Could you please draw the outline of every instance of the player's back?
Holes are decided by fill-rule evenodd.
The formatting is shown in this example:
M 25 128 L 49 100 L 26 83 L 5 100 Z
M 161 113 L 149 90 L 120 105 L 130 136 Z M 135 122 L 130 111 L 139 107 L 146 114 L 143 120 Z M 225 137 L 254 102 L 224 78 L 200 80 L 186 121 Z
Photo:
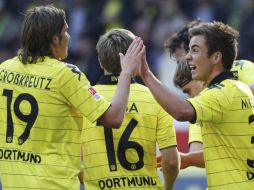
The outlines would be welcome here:
M 160 149 L 176 145 L 175 134 L 172 118 L 158 105 L 147 88 L 142 85 L 135 83 L 131 83 L 128 106 L 126 111 L 125 118 L 120 129 L 110 129 L 99 124 L 95 125 L 85 120 L 83 126 L 82 137 L 84 161 L 84 180 L 86 188 L 95 190 L 100 189 L 163 189 L 156 167 L 156 143 L 158 143 Z M 96 87 L 106 99 L 111 100 L 117 86 L 103 81 L 108 85 L 96 85 Z M 108 77 L 108 81 L 113 81 L 117 82 L 117 78 L 112 77 Z
M 75 189 L 79 189 L 79 184 L 77 176 L 79 172 L 80 146 L 79 142 L 82 123 L 82 118 L 81 114 L 74 110 L 67 98 L 61 92 L 61 90 L 72 75 L 71 69 L 61 62 L 57 60 L 46 57 L 44 61 L 39 61 L 35 64 L 22 64 L 16 56 L 15 58 L 8 60 L 0 65 L 0 137 L 0 167 L 3 189 Z

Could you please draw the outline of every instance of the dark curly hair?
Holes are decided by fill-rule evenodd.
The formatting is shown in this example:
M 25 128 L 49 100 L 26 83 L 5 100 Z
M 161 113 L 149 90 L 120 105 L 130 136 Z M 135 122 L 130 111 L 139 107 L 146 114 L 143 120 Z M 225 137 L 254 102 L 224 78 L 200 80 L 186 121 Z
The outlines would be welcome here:
M 192 27 L 196 26 L 202 22 L 200 21 L 202 20 L 198 19 L 191 22 L 185 26 L 179 31 L 175 33 L 171 36 L 165 41 L 164 46 L 169 52 L 171 58 L 173 54 L 174 54 L 177 48 L 180 48 L 181 44 L 183 43 L 185 49 L 187 53 L 189 49 L 189 41 L 190 43 L 189 32 L 190 28 L 194 28 Z

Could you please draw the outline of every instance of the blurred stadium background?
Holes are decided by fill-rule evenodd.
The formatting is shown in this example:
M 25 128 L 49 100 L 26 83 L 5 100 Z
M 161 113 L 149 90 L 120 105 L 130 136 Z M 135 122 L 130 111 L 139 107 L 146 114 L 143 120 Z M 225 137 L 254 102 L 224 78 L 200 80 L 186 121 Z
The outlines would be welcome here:
M 95 47 L 98 37 L 108 29 L 115 27 L 122 27 L 130 30 L 135 34 L 142 37 L 147 48 L 147 58 L 152 70 L 157 76 L 161 80 L 170 88 L 174 89 L 181 97 L 186 98 L 179 90 L 174 88 L 172 81 L 175 65 L 174 60 L 171 60 L 168 54 L 164 49 L 163 45 L 165 40 L 173 33 L 181 28 L 188 22 L 199 17 L 203 21 L 210 21 L 217 20 L 228 24 L 240 31 L 239 46 L 239 52 L 238 59 L 246 59 L 254 61 L 254 0 L 0 0 L 0 63 L 7 59 L 16 55 L 19 45 L 19 33 L 23 17 L 23 13 L 29 8 L 39 5 L 43 5 L 52 4 L 59 8 L 63 8 L 66 12 L 68 22 L 70 30 L 71 40 L 68 59 L 66 61 L 76 65 L 85 73 L 93 85 L 103 71 L 99 68 Z M 191 168 L 181 172 L 176 184 L 175 190 L 204 190 L 206 185 L 204 169 Z M 177 138 L 179 145 L 179 150 L 183 152 L 188 152 L 187 137 L 187 123 L 175 122 L 177 131 Z

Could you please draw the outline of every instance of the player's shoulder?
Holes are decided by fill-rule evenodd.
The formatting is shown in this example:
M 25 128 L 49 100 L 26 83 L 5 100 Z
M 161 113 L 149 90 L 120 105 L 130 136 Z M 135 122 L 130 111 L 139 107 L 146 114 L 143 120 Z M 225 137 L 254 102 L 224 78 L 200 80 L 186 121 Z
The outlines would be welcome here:
M 38 63 L 38 64 L 48 66 L 53 68 L 51 69 L 57 69 L 64 70 L 68 68 L 69 63 L 65 62 L 63 62 L 63 61 L 48 57 L 45 57 L 43 61 L 39 62 Z
M 7 67 L 12 65 L 16 63 L 16 62 L 20 62 L 19 61 L 18 57 L 15 57 L 8 59 L 4 61 L 0 64 L 0 67 Z
M 217 100 L 222 101 L 228 102 L 228 100 L 232 98 L 237 90 L 236 91 L 237 85 L 236 87 L 237 80 L 228 79 L 221 81 L 221 82 L 210 85 L 202 91 L 201 90 L 200 97 L 203 99 L 208 99 L 209 101 L 212 99 L 216 100 L 213 102 L 215 102 L 216 104 Z M 199 97 L 198 95 L 197 98 Z
M 44 57 L 46 58 L 41 62 L 37 62 L 39 63 L 37 64 L 41 66 L 35 69 L 42 69 L 44 73 L 48 73 L 48 75 L 49 75 L 62 80 L 67 81 L 75 77 L 75 76 L 79 76 L 78 77 L 79 82 L 81 77 L 82 78 L 84 74 L 80 71 L 78 67 L 72 64 L 67 62 L 63 62 L 63 61 L 48 57 Z M 87 78 L 85 77 L 84 77 L 85 79 Z
M 248 60 L 235 60 L 233 63 L 231 71 L 232 70 L 241 70 L 245 69 L 252 68 L 254 69 L 254 63 Z
M 218 84 L 216 84 L 209 88 L 209 89 L 207 92 L 208 95 L 213 97 L 224 102 L 230 102 L 236 97 L 241 96 L 245 96 L 248 94 L 249 94 L 250 89 L 249 89 L 248 85 L 247 85 L 241 81 L 237 80 L 229 79 L 227 79 Z
M 64 63 L 64 66 L 63 67 L 68 71 L 70 71 L 74 73 L 77 72 L 75 73 L 80 72 L 81 72 L 79 68 L 75 65 L 70 63 Z
M 254 63 L 250 61 L 246 60 L 236 60 L 233 65 L 231 71 L 238 79 L 246 84 L 250 84 L 254 82 L 254 74 L 253 76 L 254 70 Z
M 254 64 L 252 61 L 248 60 L 241 59 L 239 60 L 235 60 L 233 64 L 233 65 L 237 66 L 245 64 L 247 65 L 252 64 Z
M 51 62 L 52 69 L 52 73 L 54 69 L 56 71 L 54 72 L 58 75 L 64 75 L 66 76 L 79 74 L 77 75 L 81 76 L 81 72 L 82 73 L 77 66 L 70 63 L 59 61 L 57 60 L 53 63 Z
M 228 91 L 230 92 L 234 90 L 234 88 L 237 88 L 238 86 L 237 84 L 243 82 L 236 80 L 238 79 L 227 79 L 225 80 L 224 80 L 219 83 L 214 84 L 209 86 L 207 89 L 207 91 L 211 93 L 215 93 L 215 94 L 219 92 L 220 91 L 224 93 Z
M 80 74 L 80 71 L 77 66 L 74 65 L 63 61 L 48 57 L 46 57 L 40 62 L 38 62 L 35 64 L 39 66 L 35 68 L 37 69 L 41 69 L 44 72 L 56 77 L 60 77 L 69 78 L 72 76 L 70 75 Z

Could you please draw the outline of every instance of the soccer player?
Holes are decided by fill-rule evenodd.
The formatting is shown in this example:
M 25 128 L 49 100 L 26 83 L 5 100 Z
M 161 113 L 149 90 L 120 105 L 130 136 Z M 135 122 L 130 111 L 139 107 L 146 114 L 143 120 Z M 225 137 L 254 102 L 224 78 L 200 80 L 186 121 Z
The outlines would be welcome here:
M 210 23 L 203 23 L 189 30 L 191 38 L 189 46 L 190 50 L 186 57 L 194 80 L 204 81 L 204 85 L 207 86 L 199 95 L 192 98 L 187 99 L 187 101 L 182 100 L 168 89 L 153 75 L 148 66 L 144 54 L 140 68 L 138 73 L 161 106 L 176 119 L 182 121 L 188 121 L 201 124 L 202 130 L 202 134 L 204 146 L 204 156 L 206 168 L 206 173 L 208 189 L 212 190 L 233 189 L 244 189 L 249 190 L 253 189 L 254 175 L 254 151 L 250 151 L 254 149 L 254 97 L 249 87 L 245 84 L 235 79 L 230 70 L 237 53 L 237 42 L 238 32 L 229 26 L 219 22 L 214 22 Z
M 194 27 L 202 23 L 201 20 L 198 19 L 191 22 L 190 22 L 179 31 L 175 33 L 166 40 L 164 46 L 169 52 L 170 57 L 176 60 L 177 61 L 184 58 L 187 54 L 189 50 L 189 43 L 190 41 L 189 30 Z M 252 90 L 253 94 L 254 92 L 254 74 L 253 76 L 254 70 L 254 63 L 250 61 L 246 60 L 235 60 L 232 66 L 231 70 L 238 79 L 239 80 L 249 85 L 249 86 Z
M 195 166 L 202 167 L 204 166 L 202 148 L 202 144 L 203 142 L 201 134 L 201 127 L 197 124 L 191 124 L 189 127 L 189 153 L 185 154 L 181 154 L 181 170 L 189 166 Z M 188 24 L 179 31 L 175 33 L 167 39 L 164 46 L 169 51 L 170 57 L 174 58 L 178 62 L 179 60 L 184 58 L 189 50 L 189 40 L 190 42 L 189 34 L 189 30 L 202 22 L 199 20 L 194 20 Z M 188 94 L 190 98 L 191 97 L 196 94 L 196 95 L 201 91 L 200 87 L 204 85 L 201 84 L 203 83 L 196 80 L 191 80 L 191 74 L 187 68 L 185 68 L 184 63 L 181 67 L 177 66 L 177 70 L 174 79 L 177 79 L 177 81 L 174 81 L 175 85 L 181 88 L 183 82 L 180 80 L 187 80 L 185 88 L 183 85 L 183 92 Z M 230 71 L 241 81 L 250 86 L 253 92 L 254 92 L 254 76 L 252 73 L 254 73 L 254 63 L 247 60 L 235 60 Z M 202 156 L 199 159 L 198 156 Z M 160 158 L 157 159 L 160 161 Z
M 94 190 L 107 189 L 161 189 L 172 189 L 179 170 L 178 157 L 176 143 L 175 130 L 173 126 L 173 118 L 164 111 L 157 103 L 148 89 L 144 86 L 137 83 L 132 79 L 130 90 L 129 101 L 124 120 L 120 129 L 111 129 L 97 121 L 97 123 L 92 123 L 84 118 L 82 137 L 84 164 L 84 182 L 85 188 Z M 119 73 L 121 72 L 119 52 L 125 52 L 135 37 L 130 31 L 123 29 L 112 29 L 100 37 L 96 47 L 100 64 L 104 71 L 104 74 L 95 86 L 108 101 L 111 100 L 116 89 L 119 78 Z M 158 143 L 162 156 L 163 174 L 165 183 L 163 187 L 157 172 L 156 165 L 156 143 Z
M 235 60 L 230 71 L 240 80 L 246 84 L 250 84 L 254 83 L 253 73 L 254 71 L 254 65 L 252 62 L 245 60 Z M 203 156 L 203 152 L 202 148 L 194 150 L 196 149 L 194 149 L 190 150 L 190 152 L 186 154 L 181 154 L 181 170 L 190 166 L 205 167 L 204 162 Z M 184 63 L 184 61 L 180 61 L 182 62 L 177 65 L 177 68 L 183 68 L 177 70 L 176 73 L 177 78 L 178 78 L 175 82 L 175 83 L 179 88 L 181 85 L 181 80 L 179 79 L 185 80 L 185 78 L 189 78 L 188 74 L 189 75 L 191 75 L 191 73 L 188 68 L 187 64 Z M 198 124 L 194 124 L 189 126 L 189 143 L 197 140 L 202 143 L 203 142 L 201 133 L 201 129 L 199 125 Z M 190 87 L 188 84 L 193 82 L 196 80 L 191 80 L 186 86 L 183 86 L 182 90 L 186 92 L 186 88 Z M 189 88 L 187 91 L 191 91 L 192 89 L 193 88 Z
M 123 120 L 127 104 L 131 77 L 137 67 L 138 56 L 141 56 L 143 41 L 139 38 L 135 38 L 122 61 L 122 71 L 119 77 L 117 88 L 111 103 L 104 99 L 95 88 L 91 87 L 85 75 L 75 66 L 61 61 L 67 57 L 69 39 L 68 28 L 65 17 L 65 12 L 52 6 L 43 6 L 30 9 L 26 12 L 21 33 L 21 47 L 17 56 L 4 62 L 0 66 L 0 171 L 3 189 L 70 189 L 80 189 L 80 184 L 78 178 L 80 167 L 80 161 L 81 135 L 83 116 L 92 122 L 96 120 L 109 127 L 119 128 Z M 125 61 L 127 57 L 132 60 L 130 64 Z M 132 57 L 129 57 L 130 52 Z

